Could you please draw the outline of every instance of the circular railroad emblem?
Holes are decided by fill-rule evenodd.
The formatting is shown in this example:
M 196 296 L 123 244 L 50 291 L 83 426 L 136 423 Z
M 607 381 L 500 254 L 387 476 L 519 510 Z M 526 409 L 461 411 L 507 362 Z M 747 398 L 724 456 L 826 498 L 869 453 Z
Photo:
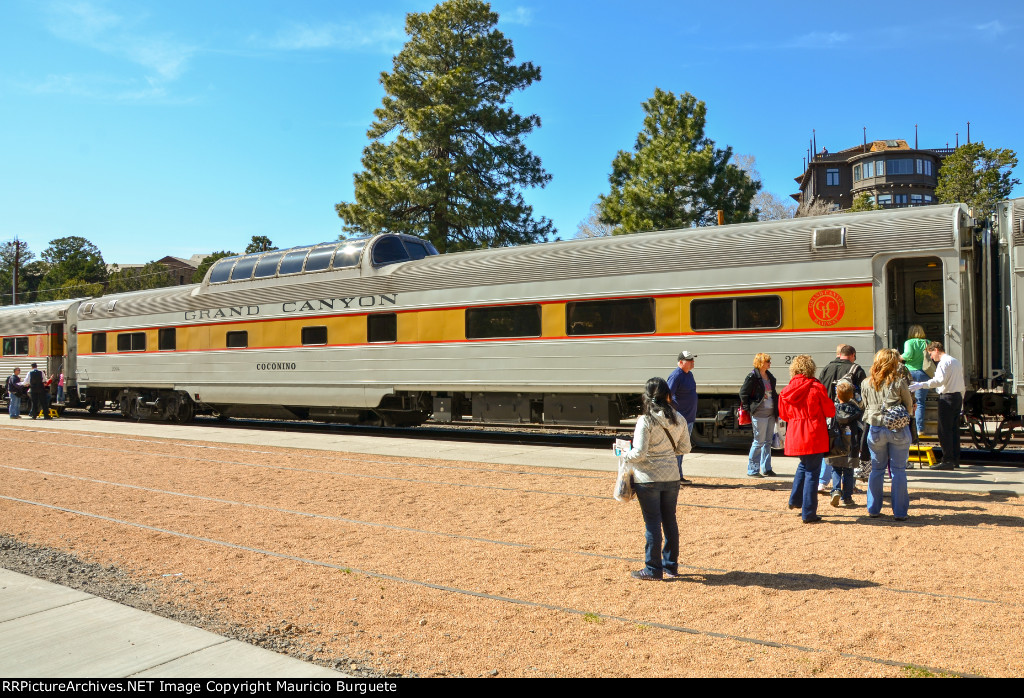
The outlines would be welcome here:
M 845 309 L 845 304 L 842 297 L 833 290 L 824 290 L 812 295 L 808 305 L 808 312 L 813 321 L 821 326 L 831 326 L 837 323 L 843 316 Z

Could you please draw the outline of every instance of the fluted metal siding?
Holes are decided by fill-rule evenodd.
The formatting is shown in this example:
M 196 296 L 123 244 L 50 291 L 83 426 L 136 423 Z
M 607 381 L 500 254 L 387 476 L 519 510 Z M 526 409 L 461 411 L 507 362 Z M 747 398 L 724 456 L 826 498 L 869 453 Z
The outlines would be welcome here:
M 412 292 L 437 289 L 479 287 L 499 284 L 552 281 L 635 274 L 646 270 L 668 272 L 713 268 L 728 269 L 768 260 L 790 261 L 864 259 L 880 253 L 955 245 L 954 223 L 961 210 L 957 204 L 904 209 L 626 235 L 440 255 L 386 267 L 366 276 L 355 276 L 349 271 L 319 274 L 308 281 L 240 282 L 206 287 L 186 286 L 99 298 L 91 315 L 82 315 L 82 320 L 155 314 L 218 307 L 263 304 L 307 298 L 325 298 Z M 814 228 L 846 226 L 848 247 L 812 251 L 811 244 Z M 114 311 L 106 311 L 108 302 L 117 297 Z

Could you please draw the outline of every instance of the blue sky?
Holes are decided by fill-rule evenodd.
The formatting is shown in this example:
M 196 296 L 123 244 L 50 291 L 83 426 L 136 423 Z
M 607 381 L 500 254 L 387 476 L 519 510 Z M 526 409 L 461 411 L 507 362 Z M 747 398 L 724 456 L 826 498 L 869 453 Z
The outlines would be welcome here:
M 267 235 L 280 247 L 333 239 L 341 232 L 333 204 L 350 199 L 372 113 L 384 94 L 378 80 L 404 42 L 404 14 L 433 8 L 434 2 L 387 0 L 378 3 L 235 0 L 192 1 L 0 0 L 0 241 L 20 237 L 38 255 L 53 238 L 78 234 L 99 246 L 107 262 L 133 263 L 223 249 L 241 251 L 253 235 Z M 964 142 L 969 120 L 972 140 L 1015 150 L 1023 157 L 1016 175 L 1024 180 L 1024 130 L 1019 59 L 1024 42 L 1024 3 L 976 1 L 821 3 L 502 0 L 491 3 L 520 60 L 540 65 L 543 80 L 513 97 L 518 111 L 539 114 L 543 124 L 527 141 L 553 178 L 546 189 L 526 192 L 536 214 L 552 218 L 561 238 L 572 237 L 599 194 L 607 192 L 611 160 L 619 149 L 631 149 L 642 122 L 641 104 L 656 88 L 693 94 L 708 105 L 708 134 L 719 146 L 755 156 L 765 189 L 783 197 L 792 193 L 814 128 L 818 146 L 836 150 L 860 143 L 865 125 L 868 139 L 913 138 L 916 122 L 921 148 Z

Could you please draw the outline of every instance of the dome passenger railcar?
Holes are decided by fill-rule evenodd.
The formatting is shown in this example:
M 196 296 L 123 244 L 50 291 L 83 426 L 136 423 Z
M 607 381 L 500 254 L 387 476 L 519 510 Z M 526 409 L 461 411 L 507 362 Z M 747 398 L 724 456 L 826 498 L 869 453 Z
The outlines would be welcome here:
M 635 412 L 638 389 L 651 375 L 668 375 L 681 348 L 697 353 L 698 441 L 748 440 L 733 418 L 738 390 L 755 352 L 771 352 L 781 385 L 789 378 L 784 368 L 789 358 L 807 352 L 824 366 L 840 343 L 852 344 L 866 357 L 882 346 L 901 346 L 910 325 L 920 324 L 970 367 L 979 367 L 985 348 L 970 336 L 980 317 L 972 300 L 981 281 L 972 246 L 973 222 L 959 204 L 638 234 L 439 255 L 422 241 L 405 235 L 386 235 L 230 258 L 214 264 L 202 284 L 107 296 L 77 306 L 77 385 L 81 399 L 97 404 L 113 400 L 126 416 L 182 420 L 203 409 L 230 416 L 275 416 L 416 425 L 427 418 L 575 424 L 612 424 Z

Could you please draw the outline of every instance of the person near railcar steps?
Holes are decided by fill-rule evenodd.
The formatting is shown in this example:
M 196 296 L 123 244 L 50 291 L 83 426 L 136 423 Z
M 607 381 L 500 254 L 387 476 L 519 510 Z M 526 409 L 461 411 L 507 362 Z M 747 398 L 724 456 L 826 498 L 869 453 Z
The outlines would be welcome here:
M 739 394 L 741 405 L 751 415 L 753 434 L 753 440 L 748 459 L 748 477 L 775 476 L 771 462 L 771 453 L 772 441 L 778 416 L 778 397 L 776 389 L 776 378 L 768 369 L 771 364 L 771 355 L 764 353 L 757 353 L 753 361 L 754 369 L 746 376 Z
M 695 379 L 692 372 L 696 355 L 688 351 L 682 351 L 677 357 L 677 367 L 669 376 L 667 380 L 674 408 L 685 420 L 688 431 L 688 435 L 692 435 L 697 412 L 698 400 Z M 684 477 L 682 466 L 683 456 L 679 455 L 677 459 L 679 481 L 685 485 L 691 482 Z
M 921 325 L 912 325 L 908 332 L 908 338 L 904 344 L 904 349 L 901 357 L 914 382 L 919 383 L 928 381 L 930 377 L 924 370 L 923 366 L 925 357 L 925 353 L 929 343 L 925 337 L 925 333 Z M 925 406 L 928 390 L 924 388 L 914 391 L 915 405 L 915 420 L 918 437 L 924 433 L 925 421 Z
M 814 377 L 816 366 L 810 355 L 800 355 L 795 358 L 790 366 L 791 381 L 779 394 L 779 418 L 787 423 L 786 439 L 784 449 L 785 455 L 800 457 L 789 500 L 789 509 L 801 508 L 801 517 L 804 523 L 815 523 L 822 519 L 817 513 L 817 485 L 824 455 L 829 449 L 829 440 L 827 420 L 835 415 L 835 407 L 824 386 Z
M 941 342 L 935 341 L 929 344 L 926 350 L 929 357 L 936 365 L 935 376 L 927 381 L 912 383 L 910 390 L 918 390 L 935 388 L 939 398 L 938 409 L 938 435 L 942 452 L 942 461 L 933 466 L 934 469 L 951 470 L 960 467 L 959 421 L 966 387 L 961 363 L 944 351 L 944 346 Z
M 868 427 L 868 444 L 871 456 L 871 471 L 868 482 L 867 506 L 869 515 L 873 518 L 880 516 L 883 499 L 883 481 L 887 467 L 891 478 L 891 502 L 894 518 L 898 521 L 907 520 L 909 501 L 906 471 L 912 437 L 909 424 L 913 401 L 908 385 L 901 375 L 901 354 L 895 349 L 881 349 L 875 355 L 869 377 L 861 387 L 865 405 L 864 420 Z M 905 420 L 894 420 L 895 413 L 901 406 L 906 409 Z
M 35 420 L 41 411 L 45 419 L 50 419 L 46 397 L 46 385 L 47 381 L 44 372 L 38 368 L 37 363 L 31 363 L 32 370 L 28 373 L 29 393 L 31 401 L 31 418 Z
M 56 403 L 64 403 L 65 376 L 62 368 L 57 382 L 57 386 Z
M 834 402 L 836 398 L 836 385 L 839 380 L 846 377 L 852 381 L 859 400 L 860 387 L 866 375 L 864 369 L 856 363 L 856 349 L 849 344 L 840 344 L 836 351 L 836 358 L 823 368 L 819 376 L 819 380 L 825 387 L 828 393 L 828 397 Z M 827 462 L 822 468 L 818 489 L 819 494 L 827 495 L 831 492 L 832 468 Z
M 12 375 L 7 378 L 5 387 L 8 394 L 9 402 L 9 415 L 11 419 L 16 419 L 20 418 L 20 409 L 21 397 L 25 391 L 24 385 L 21 381 L 20 374 L 20 368 L 15 367 L 13 371 Z
M 676 456 L 690 452 L 689 430 L 685 419 L 671 406 L 669 389 L 665 380 L 655 376 L 647 381 L 642 399 L 642 414 L 637 421 L 632 446 L 622 457 L 634 468 L 634 490 L 642 511 L 645 527 L 645 569 L 630 572 L 632 577 L 644 580 L 653 580 L 676 577 L 678 573 L 679 540 L 676 508 L 680 486 Z
M 836 386 L 835 414 L 832 428 L 839 431 L 848 450 L 842 455 L 829 457 L 825 460 L 833 468 L 831 499 L 831 506 L 839 507 L 841 503 L 846 506 L 853 506 L 854 502 L 852 497 L 854 489 L 855 470 L 860 464 L 860 436 L 861 432 L 860 421 L 863 416 L 863 405 L 855 396 L 855 391 L 852 381 L 844 378 L 839 380 Z

